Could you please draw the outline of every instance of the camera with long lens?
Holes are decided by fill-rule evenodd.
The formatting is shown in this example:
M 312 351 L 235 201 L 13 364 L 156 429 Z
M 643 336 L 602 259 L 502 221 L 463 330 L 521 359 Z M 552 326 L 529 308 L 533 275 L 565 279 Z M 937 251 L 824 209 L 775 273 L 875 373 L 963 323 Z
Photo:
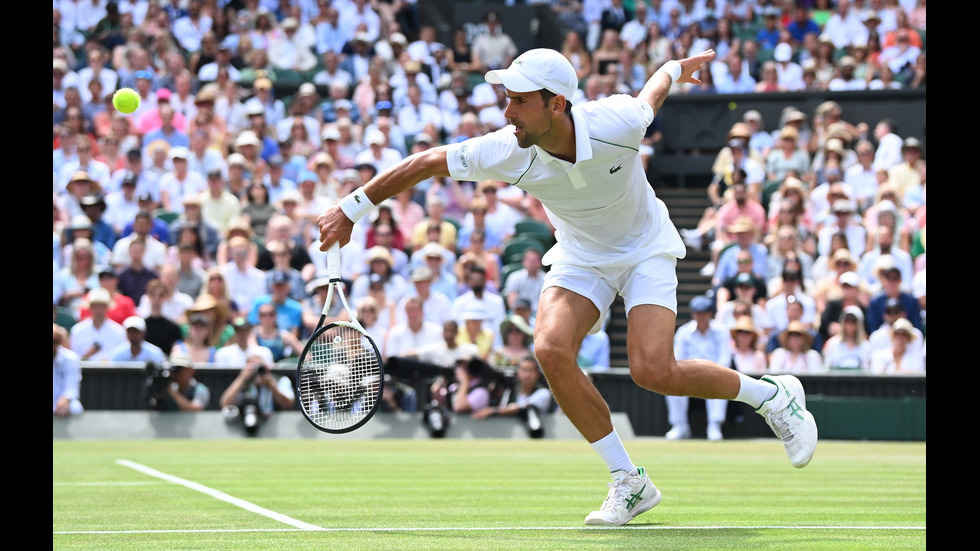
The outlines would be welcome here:
M 167 390 L 172 381 L 172 376 L 173 370 L 169 363 L 157 364 L 154 362 L 147 362 L 145 369 L 145 375 L 144 388 L 145 402 L 149 409 L 159 410 L 163 410 L 167 409 Z
M 248 436 L 256 436 L 261 419 L 257 396 L 249 395 L 242 398 L 238 407 L 243 425 Z

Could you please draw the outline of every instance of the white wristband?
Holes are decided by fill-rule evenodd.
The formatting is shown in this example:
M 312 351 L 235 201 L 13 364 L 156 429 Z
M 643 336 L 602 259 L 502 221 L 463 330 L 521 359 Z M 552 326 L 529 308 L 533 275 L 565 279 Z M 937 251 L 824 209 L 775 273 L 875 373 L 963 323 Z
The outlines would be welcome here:
M 372 210 L 375 206 L 368 198 L 365 193 L 363 187 L 359 187 L 341 200 L 338 205 L 344 213 L 351 221 L 356 222 Z
M 659 73 L 666 73 L 671 79 L 671 84 L 676 83 L 682 73 L 682 68 L 680 63 L 675 60 L 669 60 L 660 67 L 657 71 Z

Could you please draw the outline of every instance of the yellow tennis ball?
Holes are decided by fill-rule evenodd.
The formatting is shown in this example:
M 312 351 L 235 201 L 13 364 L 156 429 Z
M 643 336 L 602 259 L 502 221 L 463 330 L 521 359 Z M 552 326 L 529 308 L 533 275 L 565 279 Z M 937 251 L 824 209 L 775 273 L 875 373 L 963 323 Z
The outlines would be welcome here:
M 140 98 L 138 93 L 132 88 L 121 88 L 114 93 L 113 98 L 113 106 L 119 111 L 126 114 L 134 112 L 140 106 Z

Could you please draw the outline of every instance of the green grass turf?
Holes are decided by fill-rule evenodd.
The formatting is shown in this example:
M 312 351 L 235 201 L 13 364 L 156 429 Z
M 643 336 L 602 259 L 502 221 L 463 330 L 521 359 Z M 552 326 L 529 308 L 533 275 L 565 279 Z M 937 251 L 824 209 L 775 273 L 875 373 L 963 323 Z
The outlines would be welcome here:
M 800 470 L 791 467 L 778 440 L 674 441 L 640 438 L 626 442 L 633 461 L 645 466 L 664 495 L 662 503 L 622 528 L 586 528 L 582 520 L 604 500 L 608 478 L 604 465 L 584 440 L 237 440 L 53 441 L 53 548 L 133 550 L 222 549 L 438 550 L 533 549 L 750 549 L 755 550 L 924 549 L 926 544 L 926 443 L 821 442 L 812 464 Z

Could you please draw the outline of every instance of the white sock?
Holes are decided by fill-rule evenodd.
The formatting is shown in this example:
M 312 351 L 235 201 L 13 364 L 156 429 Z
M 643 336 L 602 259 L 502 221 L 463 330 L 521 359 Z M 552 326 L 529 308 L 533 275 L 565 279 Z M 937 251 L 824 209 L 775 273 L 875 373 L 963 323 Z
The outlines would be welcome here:
M 611 433 L 599 440 L 590 444 L 608 466 L 610 472 L 622 470 L 628 473 L 633 471 L 635 467 L 628 454 L 617 432 L 614 428 Z
M 766 401 L 775 396 L 777 389 L 776 385 L 760 379 L 756 379 L 740 372 L 738 372 L 741 382 L 740 388 L 735 400 L 749 405 L 755 409 L 757 409 Z

